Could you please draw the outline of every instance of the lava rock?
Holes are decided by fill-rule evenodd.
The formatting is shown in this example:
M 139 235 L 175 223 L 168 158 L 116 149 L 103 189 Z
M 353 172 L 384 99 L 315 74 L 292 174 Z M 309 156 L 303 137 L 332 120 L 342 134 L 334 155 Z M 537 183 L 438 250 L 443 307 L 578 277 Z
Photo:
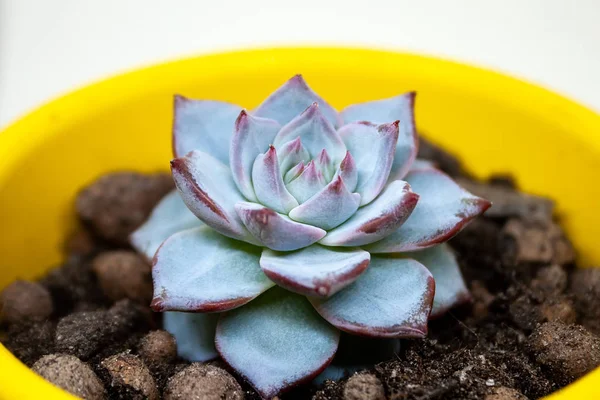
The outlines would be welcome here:
M 44 356 L 33 365 L 32 370 L 55 385 L 81 398 L 88 400 L 100 400 L 105 398 L 104 387 L 96 375 L 91 368 L 76 357 L 64 354 L 53 354 Z
M 563 296 L 561 296 L 548 300 L 540 305 L 540 313 L 542 321 L 553 322 L 561 322 L 565 324 L 572 324 L 576 322 L 577 316 L 574 306 L 571 300 Z
M 531 283 L 531 288 L 543 296 L 551 296 L 563 293 L 567 287 L 568 281 L 568 277 L 566 272 L 562 266 L 555 264 L 539 269 L 536 276 Z
M 149 370 L 140 358 L 134 355 L 126 353 L 122 353 L 110 357 L 102 361 L 100 365 L 108 387 L 112 397 L 118 398 L 138 400 L 158 400 L 160 395 L 155 382 Z
M 368 373 L 358 373 L 349 378 L 345 385 L 343 393 L 343 400 L 386 400 L 384 388 L 380 380 L 375 375 Z
M 43 355 L 49 354 L 54 352 L 54 343 L 55 325 L 49 321 L 44 321 L 40 322 L 29 322 L 13 324 L 9 327 L 6 337 L 2 341 L 6 348 L 10 351 L 26 365 L 30 366 Z
M 49 291 L 44 287 L 38 283 L 21 280 L 17 280 L 8 285 L 0 294 L 0 320 L 4 321 L 10 324 L 19 322 L 32 321 L 40 321 L 49 318 L 53 312 L 53 302 Z
M 55 313 L 59 316 L 63 316 L 70 312 L 81 303 L 104 305 L 107 301 L 97 284 L 96 280 L 89 263 L 76 259 L 71 259 L 60 267 L 52 270 L 39 282 L 50 291 L 55 305 Z
M 154 327 L 155 324 L 153 319 L 154 315 L 151 310 L 147 305 L 142 305 L 126 298 L 122 300 L 118 301 L 107 311 L 113 325 L 113 330 L 122 334 L 129 334 L 135 332 L 145 332 Z
M 129 251 L 112 251 L 99 254 L 92 262 L 92 269 L 95 273 L 99 284 L 106 296 L 113 301 L 115 301 L 127 298 L 147 304 L 151 301 L 152 293 L 151 266 L 143 259 L 133 252 Z
M 175 339 L 169 332 L 162 330 L 156 330 L 149 333 L 142 338 L 138 346 L 138 353 L 147 364 L 151 366 L 159 364 L 170 363 L 174 361 L 177 357 L 177 347 Z
M 121 245 L 127 245 L 129 235 L 146 220 L 153 208 L 163 196 L 173 189 L 174 185 L 171 175 L 165 174 L 146 175 L 132 172 L 120 172 L 103 176 L 82 191 L 76 199 L 76 209 L 81 220 L 91 228 L 96 235 L 110 242 Z
M 105 311 L 93 311 L 91 312 L 79 312 L 70 314 L 60 320 L 57 325 L 55 337 L 56 349 L 58 352 L 71 354 L 85 360 L 97 353 L 110 340 L 113 329 L 108 313 Z
M 527 347 L 534 358 L 559 384 L 565 385 L 586 374 L 600 364 L 600 339 L 592 334 L 583 327 L 578 325 L 568 325 L 557 322 L 549 322 L 539 326 L 528 339 Z
M 67 254 L 71 256 L 81 257 L 85 257 L 90 255 L 98 250 L 98 245 L 93 235 L 86 229 L 79 229 L 70 236 L 67 239 L 64 247 Z
M 498 387 L 493 390 L 491 394 L 486 395 L 485 400 L 528 400 L 528 398 L 520 392 L 512 388 L 501 386 L 503 387 Z
M 244 392 L 236 380 L 228 373 L 224 370 L 210 365 L 206 365 L 194 363 L 170 378 L 165 389 L 163 398 L 166 400 L 187 399 L 210 400 L 242 400 L 244 397 Z
M 571 283 L 569 287 L 569 291 L 573 296 L 577 307 L 581 315 L 581 324 L 596 334 L 600 334 L 600 268 L 587 268 L 585 269 L 577 269 L 571 276 Z

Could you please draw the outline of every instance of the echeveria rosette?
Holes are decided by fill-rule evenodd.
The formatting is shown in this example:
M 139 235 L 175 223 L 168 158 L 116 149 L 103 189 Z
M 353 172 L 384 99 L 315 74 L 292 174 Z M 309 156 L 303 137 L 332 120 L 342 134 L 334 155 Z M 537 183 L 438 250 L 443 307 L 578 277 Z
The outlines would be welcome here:
M 491 205 L 488 201 L 470 194 L 428 163 L 416 160 L 417 138 L 414 120 L 414 93 L 350 106 L 339 113 L 308 87 L 299 74 L 288 81 L 251 112 L 224 102 L 175 98 L 172 172 L 177 188 L 155 208 L 147 223 L 132 235 L 132 244 L 153 261 L 154 298 L 151 306 L 157 311 L 167 311 L 164 326 L 176 336 L 182 356 L 195 361 L 205 361 L 220 354 L 227 363 L 250 382 L 263 397 L 271 397 L 290 386 L 312 379 L 329 364 L 337 350 L 340 331 L 375 338 L 423 337 L 426 333 L 428 319 L 469 298 L 453 254 L 443 243 Z

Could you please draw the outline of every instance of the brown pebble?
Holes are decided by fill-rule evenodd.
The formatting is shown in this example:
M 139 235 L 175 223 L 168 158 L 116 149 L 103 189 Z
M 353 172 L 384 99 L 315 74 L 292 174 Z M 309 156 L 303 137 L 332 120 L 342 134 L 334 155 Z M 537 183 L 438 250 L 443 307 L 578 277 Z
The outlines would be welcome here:
M 545 296 L 550 296 L 563 293 L 567 287 L 568 277 L 564 268 L 556 264 L 555 264 L 541 268 L 537 273 L 536 277 L 532 280 L 531 285 L 532 289 Z
M 97 248 L 97 244 L 92 234 L 86 229 L 79 229 L 68 238 L 67 239 L 65 245 L 65 249 L 68 255 L 81 256 L 87 256 L 93 253 Z
M 134 355 L 126 353 L 121 353 L 103 360 L 99 365 L 105 370 L 110 391 L 118 393 L 118 395 L 113 397 L 141 400 L 145 399 L 152 400 L 156 400 L 160 398 L 159 392 L 155 382 L 149 370 L 140 358 Z
M 495 297 L 488 291 L 484 284 L 480 281 L 475 280 L 471 282 L 471 286 L 470 291 L 473 299 L 472 304 L 472 313 L 474 317 L 480 319 L 486 317 L 488 314 L 488 310 L 490 305 L 493 301 Z
M 547 198 L 525 194 L 517 191 L 505 185 L 491 184 L 481 183 L 461 178 L 456 181 L 461 186 L 474 194 L 487 199 L 493 203 L 493 207 L 486 211 L 486 217 L 491 218 L 508 218 L 517 217 L 525 221 L 543 223 L 551 223 L 553 214 L 554 202 Z
M 0 294 L 0 319 L 10 324 L 13 323 L 29 321 L 41 321 L 50 317 L 53 312 L 53 302 L 49 291 L 44 287 L 38 283 L 21 280 L 17 280 L 8 285 Z
M 596 334 L 600 334 L 600 268 L 587 268 L 585 269 L 579 269 L 573 272 L 571 276 L 571 283 L 568 291 L 573 295 L 577 308 L 581 315 L 581 324 Z
M 152 299 L 152 292 L 151 266 L 134 252 L 128 251 L 111 251 L 102 253 L 95 258 L 92 263 L 92 268 L 96 275 L 100 286 L 107 297 L 113 301 L 128 298 L 146 304 Z
M 0 339 L 3 345 L 25 364 L 30 366 L 43 355 L 54 353 L 54 339 L 55 325 L 49 320 L 38 322 L 31 322 L 14 324 L 10 325 L 6 333 L 6 338 Z
M 571 245 L 565 237 L 560 227 L 553 223 L 542 224 L 530 223 L 520 219 L 510 219 L 503 228 L 503 234 L 508 238 L 514 239 L 517 249 L 514 262 L 526 262 L 553 263 L 561 265 L 570 263 L 575 260 L 575 253 Z
M 539 326 L 528 339 L 527 347 L 534 358 L 552 377 L 559 385 L 565 385 L 586 374 L 600 364 L 600 339 L 592 334 L 583 327 L 578 325 L 568 325 L 558 322 L 548 322 Z
M 88 400 L 105 399 L 104 387 L 96 375 L 88 365 L 84 363 L 76 357 L 64 354 L 52 354 L 44 356 L 33 365 L 32 370 L 53 384 L 81 398 Z
M 181 400 L 186 399 L 209 400 L 242 400 L 244 397 L 244 392 L 236 380 L 228 373 L 224 370 L 214 366 L 194 363 L 183 370 L 179 372 L 169 379 L 163 397 L 166 400 Z
M 483 400 L 528 400 L 528 398 L 520 392 L 515 389 L 501 386 L 493 389 L 492 393 L 487 395 Z
M 349 378 L 344 387 L 343 396 L 344 400 L 385 400 L 385 393 L 384 388 L 380 380 L 375 375 L 368 373 L 358 373 Z
M 156 330 L 149 333 L 142 338 L 138 346 L 138 352 L 145 362 L 150 366 L 160 364 L 173 362 L 177 356 L 177 348 L 175 339 L 169 332 L 162 330 Z
M 79 312 L 70 314 L 60 320 L 57 325 L 55 336 L 56 350 L 60 352 L 74 355 L 85 360 L 98 352 L 108 342 L 113 330 L 108 313 L 104 311 L 92 311 L 90 312 Z
M 538 307 L 528 295 L 521 295 L 509 304 L 509 314 L 513 322 L 520 328 L 524 330 L 531 330 L 535 328 L 538 323 L 542 321 L 542 317 Z
M 577 316 L 575 309 L 571 301 L 563 296 L 548 300 L 540 305 L 540 314 L 543 321 L 554 322 L 561 322 L 567 324 L 572 324 L 576 322 Z
M 81 219 L 100 237 L 111 242 L 122 245 L 128 244 L 128 236 L 146 220 L 153 208 L 163 196 L 173 189 L 174 185 L 171 175 L 161 174 L 148 175 L 131 172 L 121 172 L 102 176 L 79 194 L 76 200 L 76 209 Z

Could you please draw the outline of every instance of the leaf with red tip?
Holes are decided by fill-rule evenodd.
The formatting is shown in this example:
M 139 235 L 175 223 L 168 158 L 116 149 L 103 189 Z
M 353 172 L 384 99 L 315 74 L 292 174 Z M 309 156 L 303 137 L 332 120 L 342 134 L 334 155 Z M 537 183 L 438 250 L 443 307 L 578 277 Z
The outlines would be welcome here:
M 346 222 L 329 232 L 319 243 L 329 246 L 360 246 L 375 242 L 385 237 L 400 227 L 410 215 L 417 204 L 420 195 L 413 193 L 409 184 L 403 181 L 394 181 L 388 185 L 380 195 L 371 203 L 361 208 Z
M 252 183 L 252 170 L 254 162 L 257 156 L 265 152 L 269 147 L 281 126 L 276 121 L 269 119 L 254 117 L 242 110 L 236 121 L 233 136 L 231 140 L 230 151 L 230 166 L 234 180 L 238 188 L 246 198 L 252 201 L 256 201 L 256 197 L 254 191 Z
M 431 310 L 435 289 L 435 284 L 431 273 L 421 264 L 415 260 L 392 257 L 372 257 L 369 268 L 353 283 L 341 291 L 326 299 L 309 298 L 321 316 L 338 328 L 349 333 L 373 337 L 424 337 L 427 332 L 427 321 Z
M 372 253 L 389 253 L 415 251 L 436 245 L 448 240 L 459 232 L 473 219 L 481 214 L 492 205 L 489 201 L 475 196 L 460 187 L 447 175 L 435 169 L 424 169 L 410 172 L 406 178 L 414 191 L 420 195 L 419 202 L 406 222 L 396 231 L 380 241 L 369 246 L 368 250 Z
M 318 103 L 327 119 L 333 126 L 337 127 L 342 125 L 342 121 L 337 111 L 309 87 L 301 75 L 296 75 L 269 96 L 253 113 L 256 116 L 274 119 L 283 125 L 289 122 L 313 103 Z
M 233 180 L 230 170 L 227 166 L 207 153 L 194 151 L 185 156 L 171 161 L 172 174 L 183 201 L 190 210 L 202 221 L 223 235 L 257 244 L 257 243 L 247 231 L 235 211 L 235 203 L 244 199 Z
M 149 217 L 142 226 L 132 233 L 129 240 L 132 246 L 140 253 L 146 256 L 148 260 L 152 259 L 156 251 L 159 247 L 169 236 L 180 231 L 204 225 L 187 207 L 182 200 L 178 190 L 174 190 L 162 198 L 155 207 Z
M 341 177 L 338 176 L 319 192 L 303 203 L 290 211 L 289 216 L 293 220 L 309 224 L 327 230 L 331 229 L 341 224 L 353 215 L 359 207 L 361 196 L 357 193 L 352 193 L 348 191 Z
M 313 103 L 303 112 L 284 126 L 282 128 L 275 138 L 274 145 L 278 147 L 285 143 L 300 137 L 304 146 L 308 151 L 312 158 L 318 157 L 322 150 L 326 148 L 334 162 L 338 162 L 342 160 L 346 152 L 346 148 L 344 143 L 331 124 L 322 113 L 317 103 Z
M 422 251 L 411 253 L 410 257 L 415 259 L 429 269 L 435 279 L 436 287 L 431 318 L 436 318 L 444 314 L 445 312 L 454 307 L 470 300 L 470 294 L 466 286 L 454 254 L 447 244 L 442 244 Z
M 368 204 L 380 193 L 389 177 L 394 157 L 394 151 L 398 137 L 398 123 L 376 125 L 366 122 L 347 124 L 338 131 L 356 163 L 358 174 L 358 181 L 356 190 L 361 196 L 361 206 Z
M 356 163 L 350 152 L 347 152 L 336 172 L 333 179 L 340 175 L 349 191 L 354 192 L 356 188 L 358 180 L 358 172 L 357 168 Z
M 404 178 L 416 156 L 418 144 L 414 115 L 415 92 L 410 92 L 390 98 L 362 103 L 350 106 L 344 109 L 341 113 L 344 123 L 349 123 L 359 121 L 368 121 L 380 124 L 400 120 L 400 129 L 392 170 L 392 174 L 395 180 Z
M 319 155 L 315 160 L 315 164 L 318 170 L 320 170 L 324 177 L 326 181 L 330 182 L 332 178 L 335 171 L 335 167 L 333 162 L 330 157 L 326 149 L 323 149 Z
M 194 150 L 206 152 L 225 164 L 229 164 L 229 146 L 233 131 L 235 121 L 242 108 L 239 106 L 224 102 L 205 100 L 195 100 L 176 95 L 174 101 L 173 142 L 172 141 L 174 157 L 181 157 Z
M 287 217 L 259 204 L 246 202 L 238 202 L 235 207 L 238 214 L 250 233 L 264 246 L 277 251 L 291 251 L 306 247 L 318 241 L 325 236 L 326 232 L 317 227 L 296 222 Z
M 193 362 L 205 362 L 217 358 L 218 354 L 215 347 L 215 333 L 219 314 L 192 313 L 178 312 L 163 312 L 163 325 L 165 330 L 172 334 L 176 341 L 177 347 L 177 354 L 184 359 Z
M 327 185 L 327 184 L 321 172 L 317 170 L 314 160 L 311 160 L 303 169 L 300 175 L 289 183 L 286 186 L 288 190 L 295 198 L 300 205 L 305 202 Z
M 316 244 L 294 252 L 277 252 L 267 249 L 263 251 L 260 261 L 261 268 L 269 278 L 280 286 L 297 293 L 309 296 L 327 297 L 332 295 L 353 282 L 369 266 L 370 254 L 362 249 L 332 249 Z
M 302 144 L 300 137 L 299 137 L 289 142 L 284 144 L 277 150 L 281 173 L 284 175 L 293 167 L 301 163 L 307 162 L 309 160 L 310 156 L 308 152 Z
M 273 288 L 249 304 L 245 306 L 222 315 L 217 327 L 216 338 L 216 347 L 224 361 L 249 382 L 263 398 L 269 399 L 282 392 L 301 383 L 309 381 L 323 371 L 333 358 L 338 347 L 340 332 L 325 321 L 317 314 L 304 297 L 278 288 Z
M 285 174 L 284 179 L 284 183 L 288 184 L 302 174 L 305 168 L 304 163 L 300 162 L 295 166 L 293 167 Z
M 270 146 L 267 152 L 256 157 L 252 171 L 252 176 L 255 194 L 259 202 L 272 209 L 277 212 L 285 214 L 298 205 L 296 199 L 290 194 L 285 185 L 280 171 L 277 153 L 274 147 Z
M 261 248 L 224 237 L 207 227 L 200 227 L 175 234 L 165 241 L 158 250 L 154 258 L 152 273 L 153 277 L 154 295 L 151 305 L 154 311 L 172 310 L 177 311 L 212 312 L 229 310 L 240 306 L 250 301 L 274 285 L 260 269 L 259 260 Z

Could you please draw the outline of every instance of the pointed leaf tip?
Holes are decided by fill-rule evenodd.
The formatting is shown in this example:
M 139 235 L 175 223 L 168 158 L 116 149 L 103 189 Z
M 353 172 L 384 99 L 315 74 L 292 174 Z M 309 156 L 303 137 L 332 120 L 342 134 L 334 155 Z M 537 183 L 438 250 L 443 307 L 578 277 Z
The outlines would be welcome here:
M 243 198 L 234 182 L 230 171 L 228 167 L 210 155 L 199 151 L 192 151 L 187 156 L 176 159 L 171 162 L 172 175 L 183 201 L 191 212 L 195 214 L 199 219 L 223 235 L 252 243 L 256 243 L 249 234 L 235 212 L 235 202 L 243 200 Z
M 273 288 L 248 305 L 223 315 L 218 323 L 215 343 L 217 349 L 223 360 L 249 382 L 263 398 L 269 399 L 282 392 L 301 383 L 310 381 L 327 367 L 337 351 L 340 333 L 317 314 L 304 297 L 278 288 Z
M 236 210 L 243 223 L 256 239 L 263 245 L 273 250 L 282 251 L 292 251 L 309 246 L 324 237 L 327 232 L 317 227 L 293 221 L 289 218 L 259 204 L 246 202 L 239 202 L 236 206 Z
M 286 124 L 312 104 L 317 103 L 326 117 L 333 126 L 337 127 L 342 125 L 342 120 L 337 111 L 332 107 L 322 98 L 312 90 L 301 75 L 295 75 L 274 92 L 257 107 L 253 114 L 257 116 L 270 118 L 276 120 L 281 124 Z
M 475 196 L 460 187 L 447 175 L 435 169 L 430 168 L 412 171 L 406 177 L 413 190 L 420 195 L 419 201 L 410 216 L 402 226 L 390 235 L 379 241 L 369 245 L 368 250 L 372 253 L 391 253 L 416 251 L 437 245 L 450 239 L 464 228 L 468 223 L 481 214 L 492 205 L 489 201 Z
M 254 187 L 254 191 L 259 202 L 279 213 L 286 214 L 292 209 L 298 205 L 297 201 L 289 192 L 284 183 L 281 174 L 276 150 L 274 146 L 270 145 L 266 153 L 258 155 L 254 162 L 252 172 L 252 179 Z
M 309 299 L 321 316 L 338 328 L 349 333 L 372 337 L 424 337 L 427 332 L 427 322 L 432 306 L 435 289 L 435 282 L 430 272 L 421 264 L 415 260 L 392 257 L 372 257 L 369 268 L 353 283 L 341 291 L 326 299 L 311 298 Z
M 252 171 L 255 159 L 269 148 L 270 144 L 281 127 L 276 121 L 264 118 L 253 117 L 242 110 L 236 121 L 233 135 L 230 146 L 230 166 L 232 173 L 233 179 L 241 193 L 249 200 L 256 201 L 256 195 L 253 186 L 253 182 Z
M 263 270 L 268 277 L 282 287 L 294 292 L 308 296 L 328 297 L 350 284 L 368 267 L 370 256 L 368 252 L 360 249 L 332 249 L 318 245 L 313 245 L 298 251 L 282 253 L 266 249 L 262 253 L 260 263 Z

